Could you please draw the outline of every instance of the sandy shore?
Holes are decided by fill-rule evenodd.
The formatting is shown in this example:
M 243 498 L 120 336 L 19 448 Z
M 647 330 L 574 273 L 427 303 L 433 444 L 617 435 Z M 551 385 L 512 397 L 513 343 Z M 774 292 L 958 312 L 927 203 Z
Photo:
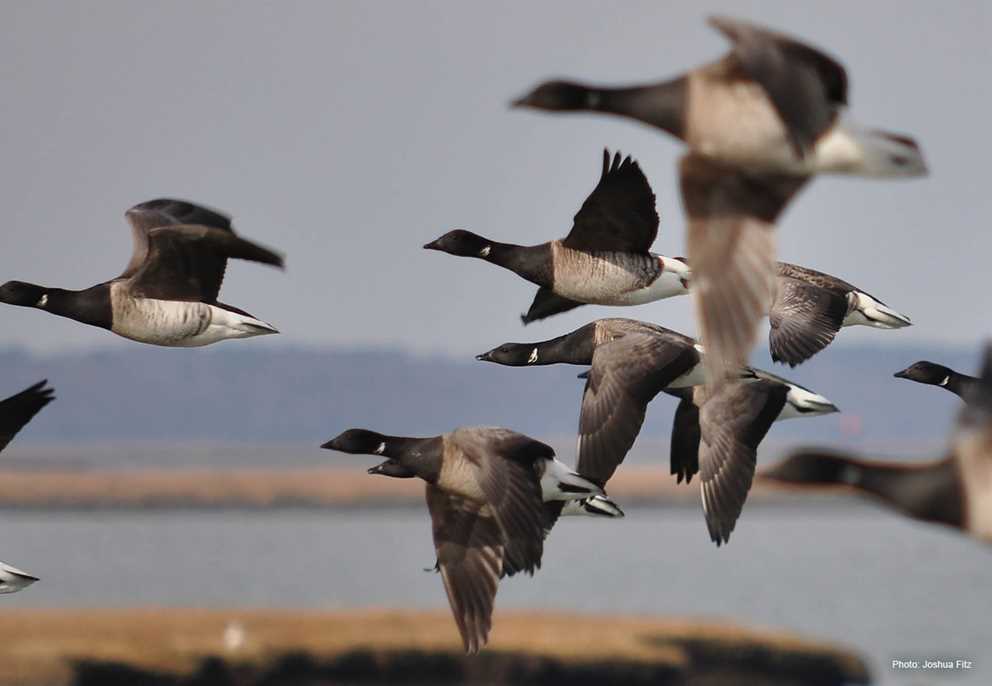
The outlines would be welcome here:
M 498 613 L 489 647 L 478 657 L 466 659 L 449 613 L 375 610 L 326 613 L 292 611 L 131 609 L 127 610 L 11 610 L 0 615 L 0 684 L 26 686 L 82 686 L 101 683 L 140 683 L 177 684 L 385 683 L 400 679 L 407 683 L 574 683 L 588 678 L 605 679 L 599 683 L 701 684 L 797 685 L 868 683 L 868 673 L 862 658 L 852 651 L 782 632 L 740 628 L 730 624 L 628 616 L 509 612 Z
M 84 471 L 0 470 L 0 508 L 194 508 L 307 506 L 318 507 L 344 507 L 423 504 L 423 484 L 417 480 L 402 480 L 367 475 L 361 468 L 307 468 L 303 469 L 159 470 Z M 698 480 L 678 486 L 664 468 L 624 468 L 609 482 L 609 494 L 623 506 L 649 504 L 699 506 Z M 763 502 L 788 502 L 793 495 L 756 482 L 749 497 L 749 504 Z

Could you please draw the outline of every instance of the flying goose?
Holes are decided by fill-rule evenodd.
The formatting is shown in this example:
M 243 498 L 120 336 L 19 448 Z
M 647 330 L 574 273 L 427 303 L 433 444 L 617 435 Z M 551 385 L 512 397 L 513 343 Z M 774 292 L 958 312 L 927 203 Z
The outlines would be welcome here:
M 40 579 L 4 562 L 0 562 L 0 593 L 4 594 L 17 592 L 31 585 Z
M 681 399 L 675 414 L 671 440 L 670 459 L 671 473 L 677 476 L 677 482 L 690 482 L 694 474 L 701 472 L 701 497 L 705 518 L 711 539 L 715 544 L 727 543 L 741 512 L 753 479 L 757 457 L 757 449 L 773 422 L 796 417 L 815 416 L 837 412 L 837 407 L 824 397 L 785 379 L 761 370 L 752 370 L 750 376 L 712 392 L 704 386 L 678 389 L 666 389 L 665 393 Z
M 126 212 L 134 236 L 134 253 L 124 272 L 117 278 L 80 291 L 49 288 L 19 281 L 10 281 L 0 287 L 0 303 L 36 308 L 109 330 L 123 337 L 149 344 L 174 347 L 204 346 L 227 339 L 278 333 L 275 328 L 245 312 L 217 301 L 228 259 L 244 259 L 283 268 L 283 257 L 269 250 L 235 235 L 228 217 L 188 202 L 168 199 L 159 199 L 137 205 Z
M 531 574 L 540 567 L 544 538 L 552 522 L 546 502 L 576 500 L 603 494 L 602 489 L 583 478 L 557 460 L 552 447 L 509 429 L 486 427 L 464 427 L 439 436 L 420 438 L 389 436 L 362 429 L 349 429 L 321 447 L 348 453 L 378 455 L 388 458 L 368 472 L 399 478 L 419 477 L 427 482 L 426 497 L 431 518 L 437 563 L 453 614 L 468 654 L 475 654 L 487 643 L 494 600 L 500 577 L 523 571 Z
M 840 328 L 847 326 L 863 325 L 884 329 L 896 329 L 911 325 L 911 320 L 855 286 L 836 277 L 811 269 L 779 261 L 776 293 L 769 315 L 770 323 L 769 344 L 773 361 L 786 363 L 794 367 L 808 359 L 831 343 Z
M 665 131 L 686 143 L 690 151 L 716 162 L 761 173 L 804 176 L 824 172 L 879 176 L 920 176 L 928 171 L 916 141 L 901 135 L 860 128 L 846 118 L 848 78 L 844 67 L 828 55 L 791 37 L 746 22 L 724 17 L 711 17 L 708 22 L 732 43 L 730 52 L 717 61 L 696 68 L 679 77 L 658 83 L 618 88 L 599 87 L 564 81 L 546 81 L 512 105 L 550 111 L 602 112 L 632 118 Z
M 923 384 L 935 385 L 943 388 L 965 399 L 973 390 L 975 386 L 979 383 L 979 379 L 955 371 L 945 366 L 927 361 L 919 361 L 905 369 L 895 373 L 894 377 L 908 379 Z
M 48 380 L 44 380 L 15 395 L 0 401 L 0 452 L 4 449 L 21 429 L 43 408 L 54 400 L 54 390 L 46 387 Z
M 687 293 L 689 269 L 681 260 L 651 253 L 650 248 L 658 233 L 659 219 L 655 207 L 655 196 L 637 162 L 616 153 L 611 162 L 609 152 L 604 149 L 602 171 L 599 182 L 575 216 L 573 226 L 566 238 L 531 246 L 522 246 L 495 242 L 464 230 L 454 230 L 425 245 L 424 249 L 437 250 L 458 256 L 478 258 L 510 270 L 540 287 L 531 309 L 541 309 L 543 302 L 550 301 L 554 307 L 559 302 L 554 296 L 578 302 L 606 305 L 636 305 Z
M 965 393 L 965 405 L 959 413 L 957 425 L 951 434 L 949 451 L 942 459 L 917 463 L 871 460 L 851 454 L 817 449 L 796 451 L 779 463 L 761 471 L 759 477 L 768 481 L 793 486 L 816 488 L 840 486 L 873 496 L 905 515 L 913 518 L 955 527 L 983 541 L 992 542 L 992 345 L 986 345 L 982 375 Z
M 663 390 L 690 388 L 706 382 L 703 348 L 690 337 L 653 324 L 627 319 L 600 319 L 558 338 L 536 343 L 506 343 L 478 356 L 478 360 L 513 366 L 525 366 L 562 363 L 591 366 L 590 371 L 579 376 L 587 379 L 580 410 L 577 472 L 602 486 L 610 479 L 633 445 L 644 421 L 647 405 Z M 827 399 L 797 385 L 763 371 L 743 367 L 736 373 L 739 378 L 750 381 L 762 378 L 786 387 L 790 407 L 798 414 L 818 414 L 837 410 Z

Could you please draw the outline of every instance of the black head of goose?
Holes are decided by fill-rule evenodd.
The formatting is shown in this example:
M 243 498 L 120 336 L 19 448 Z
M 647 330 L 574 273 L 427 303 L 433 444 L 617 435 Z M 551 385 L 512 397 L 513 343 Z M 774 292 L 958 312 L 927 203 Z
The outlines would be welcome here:
M 879 176 L 919 176 L 927 172 L 918 144 L 906 136 L 861 128 L 846 119 L 848 80 L 844 67 L 828 55 L 791 37 L 739 20 L 715 16 L 708 21 L 732 43 L 731 51 L 718 61 L 698 67 L 681 76 L 664 82 L 618 88 L 594 86 L 563 80 L 545 82 L 512 105 L 556 112 L 600 112 L 628 117 L 666 131 L 686 143 L 691 151 L 732 166 L 759 172 L 804 175 L 826 172 Z
M 679 389 L 666 389 L 665 393 L 679 398 L 671 434 L 670 469 L 678 483 L 689 483 L 697 471 L 701 473 L 701 491 L 704 513 L 711 538 L 718 545 L 727 542 L 741 512 L 754 475 L 758 447 L 773 422 L 794 417 L 811 417 L 837 412 L 837 407 L 824 397 L 787 380 L 764 371 L 747 369 L 738 380 L 712 391 L 703 386 Z
M 770 324 L 769 345 L 773 361 L 795 366 L 805 361 L 829 345 L 842 327 L 860 325 L 884 329 L 896 329 L 912 325 L 910 318 L 892 309 L 876 298 L 849 283 L 829 274 L 779 261 L 777 271 L 777 290 L 769 315 Z
M 228 259 L 240 259 L 283 267 L 283 258 L 274 252 L 237 236 L 231 227 L 230 219 L 212 210 L 179 200 L 159 199 L 137 205 L 126 212 L 134 237 L 134 253 L 124 272 L 117 278 L 80 291 L 51 288 L 15 281 L 0 286 L 0 303 L 35 308 L 109 330 L 126 338 L 145 343 L 174 347 L 202 346 L 227 339 L 279 333 L 274 327 L 236 308 L 217 301 Z
M 461 229 L 452 231 L 425 245 L 425 249 L 436 250 L 459 256 L 478 258 L 509 270 L 540 287 L 535 303 L 546 301 L 544 317 L 575 306 L 562 307 L 565 301 L 610 305 L 635 305 L 687 293 L 688 270 L 685 265 L 666 257 L 651 253 L 650 248 L 657 235 L 659 222 L 653 192 L 638 164 L 618 153 L 611 159 L 608 151 L 604 151 L 601 178 L 574 218 L 573 226 L 567 237 L 533 246 L 523 246 L 496 242 Z
M 55 399 L 54 390 L 47 386 L 47 379 L 36 384 L 15 395 L 0 401 L 0 452 L 4 449 L 21 429 L 42 409 Z
M 919 361 L 893 375 L 897 378 L 902 378 L 914 381 L 918 383 L 937 386 L 945 389 L 965 399 L 979 381 L 977 378 L 960 373 L 945 366 L 928 361 Z
M 950 438 L 950 450 L 942 458 L 926 462 L 906 462 L 870 460 L 858 455 L 818 449 L 804 449 L 791 454 L 779 463 L 761 471 L 759 477 L 771 483 L 818 489 L 839 486 L 868 494 L 909 517 L 954 527 L 986 542 L 992 542 L 992 455 L 992 346 L 986 346 L 982 375 L 964 393 L 965 404 Z
M 415 476 L 427 482 L 426 495 L 438 564 L 450 605 L 467 653 L 476 654 L 488 639 L 494 600 L 500 577 L 522 571 L 532 573 L 540 567 L 544 538 L 558 510 L 548 510 L 545 502 L 584 499 L 603 491 L 556 460 L 553 448 L 524 435 L 500 427 L 463 427 L 437 437 L 417 438 L 390 436 L 362 429 L 350 429 L 321 446 L 348 453 L 386 456 L 386 461 L 369 472 L 403 478 Z

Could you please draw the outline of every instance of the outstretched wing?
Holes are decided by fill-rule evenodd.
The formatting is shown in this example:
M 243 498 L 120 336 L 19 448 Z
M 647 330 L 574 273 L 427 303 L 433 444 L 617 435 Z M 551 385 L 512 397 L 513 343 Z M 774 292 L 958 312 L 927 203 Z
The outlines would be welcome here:
M 177 225 L 203 225 L 233 232 L 230 217 L 209 208 L 181 200 L 166 198 L 160 198 L 141 203 L 129 209 L 125 215 L 132 229 L 134 247 L 132 257 L 124 272 L 117 278 L 127 278 L 135 273 L 147 256 L 148 248 L 148 234 L 152 229 Z
M 135 295 L 155 299 L 216 302 L 228 259 L 243 259 L 283 267 L 283 257 L 268 249 L 241 238 L 226 230 L 200 225 L 177 225 L 150 230 L 148 234 L 148 253 L 140 268 L 130 279 L 130 288 Z
M 691 153 L 683 157 L 680 164 L 681 191 L 688 222 L 688 252 L 693 271 L 694 301 L 702 342 L 706 350 L 705 362 L 710 383 L 719 386 L 745 364 L 758 335 L 758 322 L 767 314 L 774 300 L 776 285 L 776 271 L 774 223 L 788 202 L 806 182 L 806 178 L 775 175 L 756 175 L 723 166 Z
M 834 122 L 838 108 L 847 104 L 847 77 L 843 66 L 827 55 L 798 41 L 751 24 L 723 17 L 713 17 L 708 22 L 727 37 L 733 44 L 732 53 L 749 76 L 764 89 L 787 129 L 797 156 L 802 157 L 811 152 L 817 140 Z
M 643 424 L 647 405 L 664 387 L 690 370 L 698 362 L 698 353 L 691 347 L 673 345 L 665 338 L 645 333 L 630 332 L 596 348 L 582 399 L 579 426 L 577 472 L 602 486 L 609 480 L 632 446 Z
M 810 358 L 831 343 L 842 325 L 848 309 L 848 298 L 842 294 L 789 278 L 780 277 L 775 300 L 769 313 L 770 324 L 769 343 L 772 359 L 777 362 L 784 362 L 794 367 Z
M 657 235 L 659 219 L 655 206 L 655 196 L 639 165 L 628 156 L 622 160 L 619 152 L 615 154 L 611 163 L 608 150 L 604 150 L 602 175 L 599 182 L 575 216 L 572 229 L 563 242 L 565 246 L 576 250 L 593 251 L 648 252 Z
M 427 505 L 431 516 L 433 537 L 439 569 L 452 612 L 468 654 L 475 654 L 487 643 L 495 595 L 502 572 L 503 548 L 501 528 L 490 508 L 446 493 L 433 485 L 428 484 L 426 490 Z
M 47 380 L 43 380 L 21 392 L 0 402 L 0 452 L 4 449 L 21 429 L 43 408 L 54 399 L 54 389 L 46 388 Z
M 701 440 L 699 446 L 699 461 L 702 503 L 707 526 L 711 539 L 718 545 L 727 542 L 741 512 L 752 482 L 755 470 L 757 447 L 785 405 L 788 387 L 772 381 L 759 380 L 750 382 L 737 382 L 724 385 L 707 398 L 700 411 Z
M 521 320 L 524 325 L 561 313 L 574 309 L 585 304 L 557 295 L 549 288 L 541 286 L 538 290 L 532 303 L 526 314 L 521 315 Z

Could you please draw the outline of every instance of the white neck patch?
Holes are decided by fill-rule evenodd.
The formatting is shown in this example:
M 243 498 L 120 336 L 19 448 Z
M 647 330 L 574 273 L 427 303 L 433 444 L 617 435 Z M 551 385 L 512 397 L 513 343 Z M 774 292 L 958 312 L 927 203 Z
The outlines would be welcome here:
M 43 294 L 37 304 L 37 307 L 46 307 L 48 303 L 48 294 L 46 293 L 47 294 Z
M 530 364 L 537 362 L 538 358 L 538 347 L 534 347 L 528 359 L 527 363 Z
M 374 453 L 379 455 L 383 454 L 386 448 L 386 443 L 382 441 L 376 449 Z
M 490 254 L 491 250 L 491 246 L 486 245 L 480 252 L 479 255 L 481 257 L 486 257 Z
M 946 386 L 949 382 L 950 377 L 948 374 L 939 384 L 941 387 Z

